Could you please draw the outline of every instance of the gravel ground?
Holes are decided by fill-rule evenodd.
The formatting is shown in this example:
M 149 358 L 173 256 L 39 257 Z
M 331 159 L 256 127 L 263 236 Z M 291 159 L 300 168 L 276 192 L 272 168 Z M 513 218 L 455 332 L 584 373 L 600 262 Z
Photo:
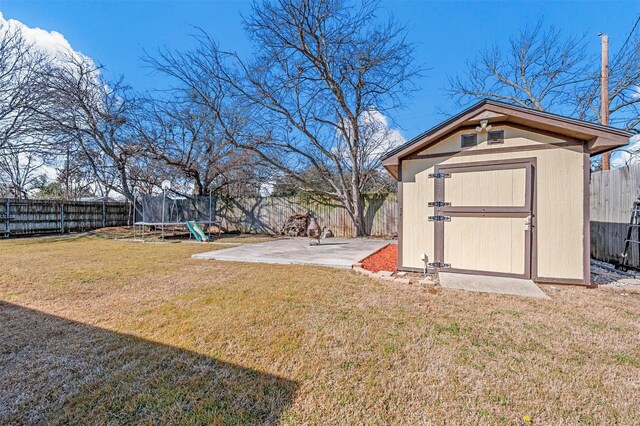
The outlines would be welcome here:
M 626 271 L 626 272 L 616 269 L 614 265 L 604 262 L 592 259 L 591 262 L 591 279 L 593 284 L 623 286 L 640 286 L 640 272 L 632 270 Z

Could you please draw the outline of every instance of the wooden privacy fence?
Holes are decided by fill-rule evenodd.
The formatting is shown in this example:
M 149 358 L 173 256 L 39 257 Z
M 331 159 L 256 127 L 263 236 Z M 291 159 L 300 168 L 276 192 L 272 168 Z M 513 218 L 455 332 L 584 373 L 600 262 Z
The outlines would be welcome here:
M 124 226 L 129 223 L 130 205 L 125 202 L 88 202 L 72 201 L 0 199 L 0 235 L 21 235 L 86 230 L 112 226 Z M 257 197 L 235 199 L 225 202 L 219 200 L 216 218 L 226 230 L 247 233 L 257 233 L 278 234 L 290 215 L 307 212 L 312 213 L 318 220 L 320 225 L 328 228 L 338 237 L 355 235 L 355 230 L 351 218 L 344 207 L 335 202 L 312 200 L 301 197 Z M 392 236 L 397 234 L 397 205 L 395 193 L 394 194 L 367 197 L 365 213 L 365 223 L 370 236 Z
M 246 233 L 259 233 L 278 234 L 284 224 L 290 215 L 307 212 L 312 213 L 318 220 L 320 226 L 329 228 L 336 237 L 350 237 L 355 235 L 355 229 L 347 210 L 336 202 L 312 200 L 301 197 L 257 197 L 255 198 L 244 198 L 232 200 L 225 203 L 219 199 L 217 217 L 224 229 Z M 371 236 L 392 236 L 397 234 L 397 205 L 395 193 L 378 196 L 369 196 L 366 201 L 365 218 L 366 228 Z
M 634 164 L 617 169 L 592 173 L 590 186 L 591 256 L 596 259 L 614 263 L 620 263 L 622 259 L 621 255 L 624 249 L 624 241 L 626 237 L 633 203 L 640 195 L 640 164 Z M 628 265 L 633 267 L 640 268 L 640 258 L 637 244 L 632 244 Z
M 0 234 L 8 235 L 21 235 L 86 230 L 112 226 L 123 226 L 128 224 L 130 212 L 129 204 L 122 202 L 95 202 L 44 200 L 23 200 L 6 198 L 8 199 L 0 199 Z

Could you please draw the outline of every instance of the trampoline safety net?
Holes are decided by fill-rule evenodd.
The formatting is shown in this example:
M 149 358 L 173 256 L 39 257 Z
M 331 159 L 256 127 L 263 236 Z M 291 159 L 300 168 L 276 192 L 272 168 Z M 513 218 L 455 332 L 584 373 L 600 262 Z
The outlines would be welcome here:
M 139 225 L 183 224 L 187 221 L 194 221 L 203 224 L 215 224 L 216 201 L 216 197 L 210 196 L 179 196 L 167 194 L 166 196 L 160 195 L 140 195 L 136 198 L 135 207 L 135 217 L 134 224 Z

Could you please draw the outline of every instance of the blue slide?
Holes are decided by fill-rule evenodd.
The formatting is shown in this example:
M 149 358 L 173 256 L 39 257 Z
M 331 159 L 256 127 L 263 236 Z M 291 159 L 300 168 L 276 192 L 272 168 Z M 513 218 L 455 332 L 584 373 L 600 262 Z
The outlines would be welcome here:
M 202 242 L 207 242 L 209 241 L 209 237 L 205 234 L 199 225 L 194 221 L 189 221 L 185 222 L 187 227 L 191 233 L 192 234 L 193 234 L 197 241 Z

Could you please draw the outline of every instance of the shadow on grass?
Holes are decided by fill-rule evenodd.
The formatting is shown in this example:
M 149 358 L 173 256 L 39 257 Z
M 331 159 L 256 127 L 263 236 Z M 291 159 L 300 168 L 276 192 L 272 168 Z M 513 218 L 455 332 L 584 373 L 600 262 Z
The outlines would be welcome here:
M 277 422 L 291 401 L 298 386 L 294 381 L 224 362 L 193 352 L 102 329 L 0 301 L 0 424 L 31 424 L 35 423 L 58 424 L 130 424 L 134 423 L 157 424 L 268 424 Z

